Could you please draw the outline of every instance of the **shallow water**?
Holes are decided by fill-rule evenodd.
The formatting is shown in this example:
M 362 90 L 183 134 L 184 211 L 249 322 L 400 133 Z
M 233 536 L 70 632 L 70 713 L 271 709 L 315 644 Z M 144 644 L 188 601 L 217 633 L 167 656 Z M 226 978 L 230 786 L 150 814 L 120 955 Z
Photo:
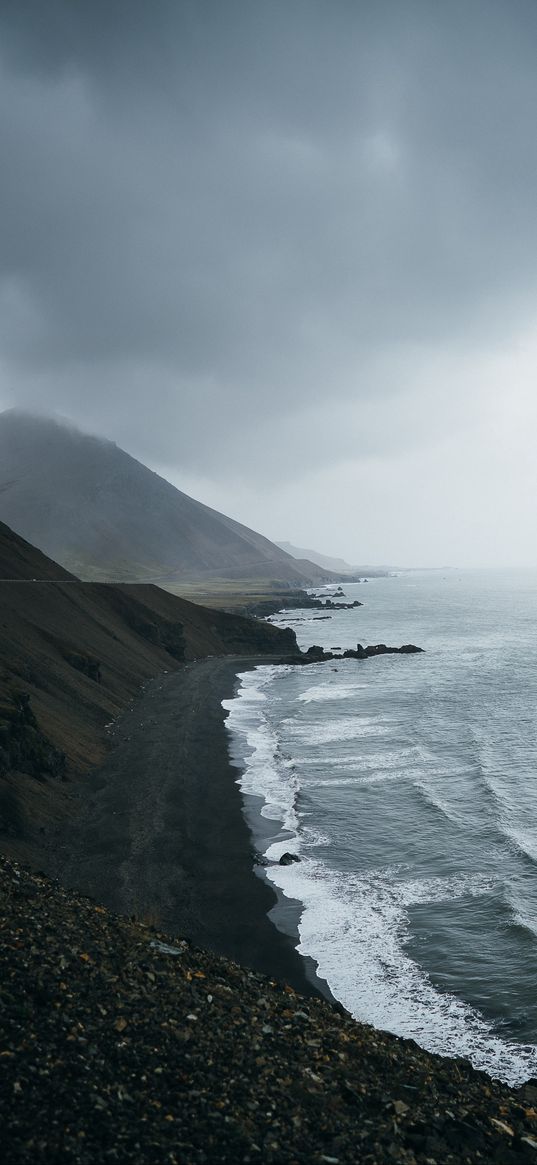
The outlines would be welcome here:
M 281 823 L 286 832 L 264 842 L 269 859 L 294 849 L 301 864 L 269 867 L 268 874 L 282 892 L 304 904 L 299 925 L 302 952 L 314 957 L 333 992 L 357 1018 L 410 1038 L 438 1053 L 469 1056 L 475 1065 L 512 1083 L 537 1075 L 537 710 L 537 572 L 418 572 L 344 587 L 349 599 L 361 598 L 365 607 L 333 613 L 331 620 L 314 620 L 310 612 L 292 612 L 275 620 L 294 627 L 302 647 L 316 642 L 329 649 L 378 642 L 414 642 L 427 649 L 424 655 L 353 660 L 300 667 L 262 667 L 244 674 L 237 699 L 225 703 L 235 756 L 242 761 L 242 792 L 264 797 L 264 815 Z

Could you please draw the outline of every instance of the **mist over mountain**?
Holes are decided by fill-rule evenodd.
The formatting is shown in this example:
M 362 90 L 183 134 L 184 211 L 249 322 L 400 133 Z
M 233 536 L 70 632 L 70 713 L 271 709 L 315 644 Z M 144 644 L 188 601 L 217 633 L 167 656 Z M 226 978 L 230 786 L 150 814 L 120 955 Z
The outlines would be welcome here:
M 344 575 L 363 576 L 367 575 L 376 576 L 382 576 L 393 570 L 393 566 L 364 564 L 352 565 L 342 558 L 325 555 L 316 550 L 298 547 L 288 541 L 277 541 L 276 545 L 296 559 L 300 561 L 306 560 L 315 564 L 322 569 L 331 571 L 338 576 Z
M 355 573 L 358 568 L 351 565 L 342 558 L 332 557 L 323 554 L 315 550 L 298 547 L 287 541 L 278 541 L 276 545 L 296 559 L 300 560 L 307 559 L 326 569 L 336 572 L 343 573 Z
M 110 441 L 84 434 L 66 423 L 13 409 L 0 414 L 0 519 L 63 566 L 84 578 L 162 582 L 167 583 L 200 578 L 263 579 L 298 585 L 317 583 L 328 572 L 313 563 L 300 563 L 263 536 L 186 495 Z

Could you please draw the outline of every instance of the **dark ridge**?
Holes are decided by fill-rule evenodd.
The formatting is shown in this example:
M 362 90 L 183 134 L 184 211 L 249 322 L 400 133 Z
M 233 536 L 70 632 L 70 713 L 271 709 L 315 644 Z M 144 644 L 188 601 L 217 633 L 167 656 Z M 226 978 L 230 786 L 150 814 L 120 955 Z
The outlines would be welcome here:
M 61 579 L 65 580 L 75 577 L 57 563 L 53 561 L 2 522 L 0 522 L 0 582 L 8 580 Z

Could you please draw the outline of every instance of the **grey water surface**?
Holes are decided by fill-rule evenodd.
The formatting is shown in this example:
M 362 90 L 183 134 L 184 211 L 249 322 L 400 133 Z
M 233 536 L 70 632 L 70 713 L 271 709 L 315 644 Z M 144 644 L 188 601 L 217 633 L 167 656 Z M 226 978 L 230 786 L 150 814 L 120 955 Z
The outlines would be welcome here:
M 359 598 L 365 605 L 320 621 L 311 610 L 277 615 L 276 623 L 294 626 L 300 644 L 338 648 L 378 642 L 419 644 L 426 654 L 339 661 L 300 668 L 262 667 L 244 675 L 227 722 L 242 763 L 243 793 L 263 796 L 265 817 L 280 822 L 286 832 L 266 841 L 268 859 L 293 849 L 302 860 L 288 867 L 270 866 L 269 875 L 284 895 L 301 901 L 300 949 L 314 958 L 334 993 L 357 1018 L 411 1038 L 438 1053 L 469 1056 L 475 1065 L 514 1084 L 537 1073 L 537 572 L 449 571 L 411 572 L 362 584 L 343 584 L 349 600 Z

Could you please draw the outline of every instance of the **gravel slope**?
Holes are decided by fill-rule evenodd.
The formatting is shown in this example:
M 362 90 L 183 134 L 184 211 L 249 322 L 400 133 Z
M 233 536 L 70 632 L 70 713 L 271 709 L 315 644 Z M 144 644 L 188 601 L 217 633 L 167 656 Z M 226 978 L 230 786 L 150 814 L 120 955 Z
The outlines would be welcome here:
M 91 1165 L 109 1162 L 185 1165 L 247 1162 L 373 1165 L 494 1162 L 505 1165 L 537 1160 L 537 1114 L 533 1106 L 537 1088 L 530 1085 L 515 1093 L 472 1070 L 466 1063 L 433 1057 L 413 1044 L 359 1025 L 321 999 L 304 999 L 288 987 L 112 914 L 41 876 L 4 859 L 0 859 L 0 1062 L 0 1133 L 4 1163 L 76 1163 Z

